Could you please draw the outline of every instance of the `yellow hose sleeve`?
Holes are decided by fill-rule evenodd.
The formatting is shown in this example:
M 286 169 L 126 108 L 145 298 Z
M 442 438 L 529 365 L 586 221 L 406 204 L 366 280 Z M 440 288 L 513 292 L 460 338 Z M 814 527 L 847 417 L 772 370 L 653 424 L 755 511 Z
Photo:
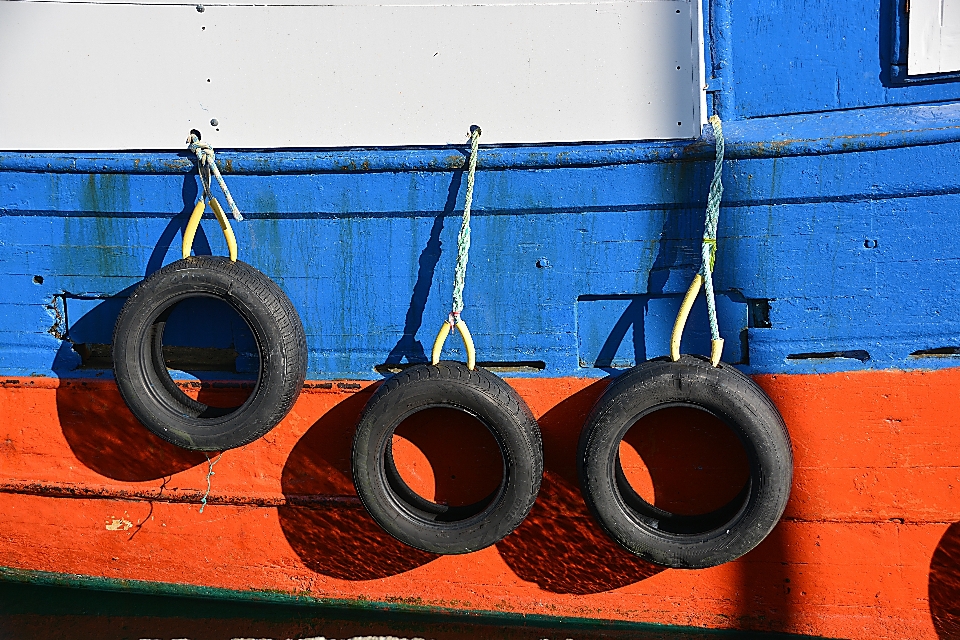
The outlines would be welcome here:
M 216 198 L 211 197 L 210 202 L 211 206 L 217 218 L 226 240 L 228 248 L 230 260 L 236 262 L 238 253 L 237 242 L 231 225 L 228 219 Z
M 464 342 L 467 358 L 467 366 L 469 370 L 474 370 L 476 363 L 475 345 L 471 333 L 463 320 L 458 320 L 455 325 L 461 336 Z M 450 326 L 450 322 L 444 322 L 438 334 L 433 346 L 431 362 L 434 366 L 439 363 L 443 346 L 451 330 Z
M 184 259 L 190 256 L 196 232 L 199 226 L 205 207 L 205 201 L 202 199 L 197 202 L 194 208 L 183 234 L 182 255 Z
M 470 332 L 466 324 L 462 319 L 456 325 L 464 341 L 467 357 L 467 368 L 472 371 L 475 367 L 476 361 L 475 345 Z
M 431 361 L 433 365 L 437 365 L 439 362 L 443 346 L 450 331 L 450 325 L 448 322 L 444 322 L 438 334 L 433 347 Z
M 684 298 L 675 321 L 671 337 L 671 360 L 675 362 L 680 359 L 680 345 L 683 332 L 691 309 L 695 301 L 703 282 L 703 277 L 698 273 L 694 278 Z
M 711 360 L 712 366 L 717 367 L 720 361 L 722 353 L 724 340 L 722 339 L 712 340 L 711 343 Z

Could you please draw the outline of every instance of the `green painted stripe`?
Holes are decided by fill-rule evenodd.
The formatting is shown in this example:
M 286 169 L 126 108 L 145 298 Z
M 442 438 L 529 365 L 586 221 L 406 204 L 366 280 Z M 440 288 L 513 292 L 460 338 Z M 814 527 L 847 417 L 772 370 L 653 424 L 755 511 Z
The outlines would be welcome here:
M 596 637 L 638 640 L 691 640 L 695 638 L 748 638 L 756 640 L 815 638 L 811 636 L 720 630 L 573 617 L 561 617 L 435 607 L 409 602 L 383 602 L 354 599 L 319 598 L 272 591 L 242 591 L 182 584 L 117 579 L 0 567 L 0 617 L 16 615 L 63 616 L 106 616 L 113 617 L 283 621 L 311 619 L 318 620 L 361 621 L 365 624 L 384 623 L 419 634 L 425 629 L 460 633 L 464 638 L 484 636 L 484 629 L 527 631 L 577 632 L 578 639 Z

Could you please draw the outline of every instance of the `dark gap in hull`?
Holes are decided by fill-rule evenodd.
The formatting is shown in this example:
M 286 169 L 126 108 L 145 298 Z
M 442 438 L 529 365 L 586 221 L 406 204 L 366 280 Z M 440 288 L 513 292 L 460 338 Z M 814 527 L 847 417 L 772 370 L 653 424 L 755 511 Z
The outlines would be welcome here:
M 770 300 L 766 299 L 747 299 L 748 311 L 748 328 L 771 328 L 772 326 L 770 319 Z
M 178 346 L 163 346 L 163 357 L 169 369 L 188 371 L 212 371 L 238 373 L 236 362 L 239 353 L 232 348 L 187 347 Z M 112 344 L 88 343 L 75 343 L 72 348 L 81 358 L 80 369 L 113 369 Z
M 814 352 L 790 354 L 786 356 L 786 360 L 832 359 L 854 359 L 863 362 L 870 360 L 870 354 L 864 350 L 846 350 L 844 351 Z
M 954 346 L 945 346 L 947 347 L 942 347 L 927 349 L 916 350 L 909 355 L 912 357 L 934 357 L 953 356 L 960 355 L 960 347 Z
M 535 373 L 545 370 L 547 364 L 543 361 L 535 360 L 533 361 L 493 361 L 477 362 L 476 365 L 494 373 Z M 422 363 L 384 363 L 374 367 L 375 372 L 386 375 L 398 373 L 404 370 Z

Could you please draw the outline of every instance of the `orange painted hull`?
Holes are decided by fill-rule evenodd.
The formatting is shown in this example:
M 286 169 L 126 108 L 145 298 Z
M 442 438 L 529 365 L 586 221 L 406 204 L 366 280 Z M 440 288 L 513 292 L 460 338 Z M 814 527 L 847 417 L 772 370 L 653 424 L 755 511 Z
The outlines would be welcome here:
M 587 412 L 606 383 L 572 378 L 509 380 L 536 413 L 543 433 L 546 472 L 537 504 L 521 527 L 497 545 L 471 555 L 439 557 L 408 548 L 381 531 L 366 514 L 353 489 L 349 462 L 352 431 L 371 389 L 368 383 L 309 383 L 289 416 L 271 433 L 244 448 L 226 452 L 214 465 L 208 504 L 200 514 L 209 466 L 205 454 L 183 451 L 152 436 L 127 412 L 112 381 L 21 378 L 0 383 L 0 567 L 242 590 L 264 590 L 319 597 L 717 628 L 764 630 L 847 638 L 960 638 L 960 418 L 955 409 L 960 368 L 934 372 L 868 372 L 756 378 L 781 409 L 793 439 L 796 466 L 793 494 L 782 522 L 758 548 L 738 561 L 706 570 L 670 570 L 646 564 L 613 544 L 588 514 L 576 484 L 575 445 Z M 713 487 L 730 470 L 692 467 L 690 473 L 670 473 L 647 461 L 655 493 L 660 485 Z M 674 430 L 674 442 L 686 445 L 692 458 L 699 456 L 695 428 Z M 645 459 L 658 452 L 637 444 Z

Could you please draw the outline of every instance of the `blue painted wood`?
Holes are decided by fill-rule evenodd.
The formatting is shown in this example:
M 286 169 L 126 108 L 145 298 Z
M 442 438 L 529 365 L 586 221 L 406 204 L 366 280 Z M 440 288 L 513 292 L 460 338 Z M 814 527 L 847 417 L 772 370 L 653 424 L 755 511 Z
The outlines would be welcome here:
M 775 158 L 796 155 L 844 153 L 855 150 L 880 150 L 960 141 L 960 105 L 935 103 L 844 111 L 831 111 L 724 123 L 727 158 Z M 350 175 L 380 172 L 451 172 L 465 168 L 468 149 L 440 147 L 434 148 L 340 149 L 312 150 L 272 150 L 265 152 L 223 149 L 216 151 L 224 175 L 252 175 L 262 177 L 277 175 L 332 173 Z M 482 148 L 477 166 L 488 170 L 572 168 L 678 161 L 713 158 L 713 142 L 709 137 L 697 140 L 661 141 L 561 145 Z M 129 153 L 24 153 L 0 151 L 0 171 L 38 173 L 48 177 L 52 197 L 59 191 L 58 174 L 93 175 L 116 189 L 114 197 L 123 197 L 127 176 L 185 175 L 194 171 L 195 162 L 186 151 Z M 24 216 L 36 211 L 17 199 L 16 185 L 7 186 L 12 193 L 3 194 L 4 207 L 19 209 Z M 84 211 L 61 211 L 62 215 L 84 215 Z
M 952 214 L 960 205 L 960 105 L 924 105 L 746 120 L 726 124 L 729 150 L 715 284 L 729 310 L 720 315 L 729 360 L 742 361 L 747 372 L 793 372 L 957 366 L 956 355 L 916 356 L 917 351 L 960 346 L 960 307 L 953 284 L 960 273 L 959 222 Z M 712 143 L 704 141 L 497 149 L 484 151 L 477 180 L 465 316 L 475 336 L 481 361 L 544 361 L 540 376 L 601 376 L 612 366 L 665 354 L 674 308 L 697 268 L 705 200 L 712 168 Z M 235 225 L 242 258 L 275 279 L 300 311 L 308 337 L 310 378 L 378 379 L 380 364 L 422 361 L 448 309 L 463 192 L 462 149 L 365 149 L 355 150 L 221 152 L 229 185 L 248 220 Z M 180 234 L 197 195 L 197 177 L 179 154 L 17 154 L 0 156 L 0 375 L 108 375 L 83 368 L 72 343 L 108 343 L 121 301 L 144 276 L 179 257 Z M 195 246 L 198 253 L 226 253 L 216 222 L 205 220 Z M 232 331 L 207 334 L 208 346 L 238 345 L 242 338 Z M 685 349 L 707 351 L 698 332 L 701 315 L 697 309 Z M 452 339 L 446 357 L 463 358 L 461 346 Z M 184 343 L 185 332 L 171 332 L 171 344 Z
M 903 10 L 904 0 L 851 0 L 840 4 L 826 0 L 795 2 L 784 0 L 710 0 L 707 8 L 708 66 L 716 78 L 714 85 L 723 89 L 718 111 L 727 120 L 765 116 L 954 100 L 960 99 L 960 86 L 954 77 L 925 84 L 904 84 L 893 67 L 906 57 L 898 28 L 898 12 Z

